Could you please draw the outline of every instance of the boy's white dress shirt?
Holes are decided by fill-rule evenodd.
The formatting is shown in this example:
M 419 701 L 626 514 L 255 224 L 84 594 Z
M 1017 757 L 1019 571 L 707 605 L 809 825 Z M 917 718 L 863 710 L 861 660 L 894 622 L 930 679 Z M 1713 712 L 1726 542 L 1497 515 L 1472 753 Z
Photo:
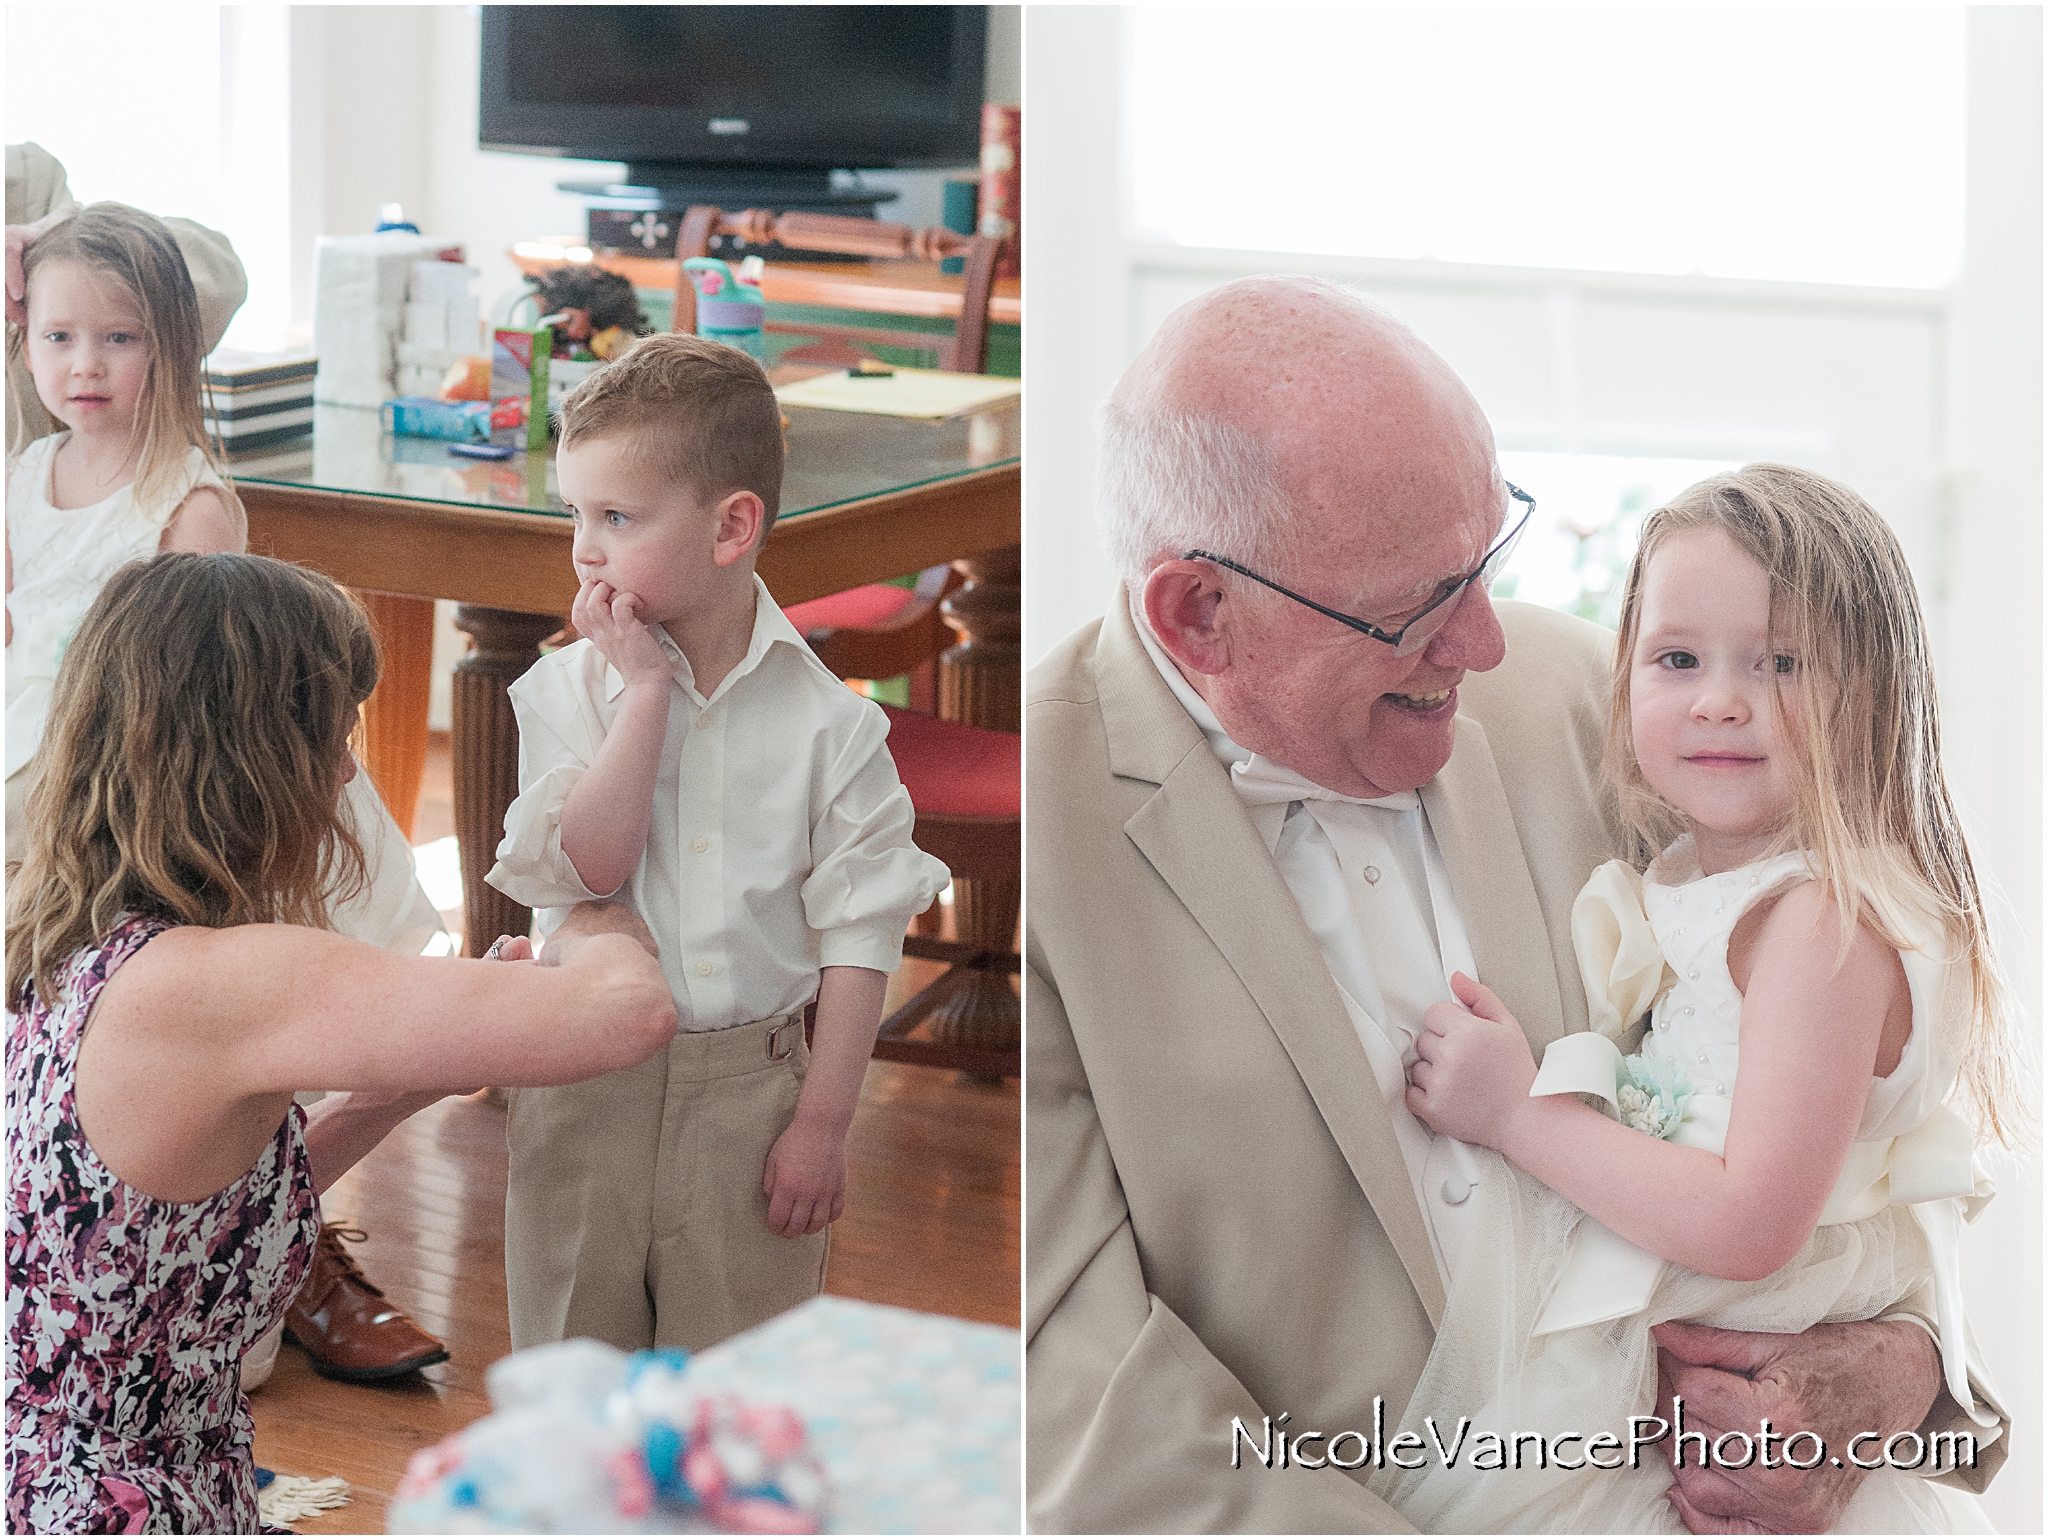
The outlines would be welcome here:
M 904 928 L 949 881 L 945 866 L 913 845 L 914 810 L 884 744 L 888 721 L 878 706 L 854 694 L 816 658 L 757 577 L 753 628 L 747 653 L 708 699 L 697 691 L 689 662 L 665 635 L 660 638 L 674 665 L 667 727 L 656 783 L 648 845 L 622 893 L 652 930 L 685 1031 L 711 1031 L 800 1009 L 816 995 L 820 967 L 846 965 L 891 972 L 899 965 Z M 561 849 L 560 810 L 616 717 L 624 680 L 587 639 L 545 657 L 510 687 L 520 733 L 519 796 L 507 812 L 506 833 L 487 881 L 508 896 L 539 909 L 542 932 L 551 932 L 568 905 L 595 897 Z

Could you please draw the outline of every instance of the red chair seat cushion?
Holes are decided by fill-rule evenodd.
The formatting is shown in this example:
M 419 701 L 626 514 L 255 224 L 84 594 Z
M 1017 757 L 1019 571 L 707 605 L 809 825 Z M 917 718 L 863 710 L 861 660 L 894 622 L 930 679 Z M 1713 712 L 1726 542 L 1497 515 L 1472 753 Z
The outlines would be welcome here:
M 919 814 L 1016 819 L 1021 816 L 1020 735 L 958 723 L 884 706 L 891 723 L 887 745 Z
M 917 599 L 914 589 L 879 583 L 866 585 L 818 599 L 786 607 L 785 614 L 799 632 L 807 636 L 820 629 L 870 629 L 889 621 Z

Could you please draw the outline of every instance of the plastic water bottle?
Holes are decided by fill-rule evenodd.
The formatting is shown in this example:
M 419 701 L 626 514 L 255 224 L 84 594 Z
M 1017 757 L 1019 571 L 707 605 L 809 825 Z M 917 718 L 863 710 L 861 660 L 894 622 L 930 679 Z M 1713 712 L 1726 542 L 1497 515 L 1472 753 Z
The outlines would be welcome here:
M 745 283 L 722 258 L 688 258 L 683 265 L 697 294 L 696 334 L 729 344 L 764 364 L 767 360 L 762 331 L 766 305 L 758 284 Z

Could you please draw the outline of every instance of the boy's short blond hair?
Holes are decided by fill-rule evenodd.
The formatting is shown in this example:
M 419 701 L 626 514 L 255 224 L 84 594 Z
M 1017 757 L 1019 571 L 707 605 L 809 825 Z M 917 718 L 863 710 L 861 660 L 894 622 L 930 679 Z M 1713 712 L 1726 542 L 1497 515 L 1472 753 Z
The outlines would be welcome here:
M 782 415 L 764 371 L 754 359 L 730 345 L 687 334 L 665 333 L 641 339 L 624 356 L 597 370 L 567 397 L 561 411 L 561 448 L 622 433 L 634 435 L 669 478 L 714 502 L 742 489 L 756 494 L 765 506 L 764 532 L 778 514 L 784 462 Z

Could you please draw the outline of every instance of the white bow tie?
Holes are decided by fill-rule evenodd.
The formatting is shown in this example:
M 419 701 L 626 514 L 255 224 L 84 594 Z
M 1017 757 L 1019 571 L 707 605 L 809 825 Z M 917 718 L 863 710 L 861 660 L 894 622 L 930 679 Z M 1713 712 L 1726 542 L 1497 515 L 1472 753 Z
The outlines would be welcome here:
M 1419 795 L 1413 790 L 1372 798 L 1353 797 L 1334 792 L 1259 754 L 1253 754 L 1249 759 L 1233 764 L 1231 772 L 1233 784 L 1243 802 L 1251 806 L 1308 801 L 1337 802 L 1411 812 L 1419 806 Z

